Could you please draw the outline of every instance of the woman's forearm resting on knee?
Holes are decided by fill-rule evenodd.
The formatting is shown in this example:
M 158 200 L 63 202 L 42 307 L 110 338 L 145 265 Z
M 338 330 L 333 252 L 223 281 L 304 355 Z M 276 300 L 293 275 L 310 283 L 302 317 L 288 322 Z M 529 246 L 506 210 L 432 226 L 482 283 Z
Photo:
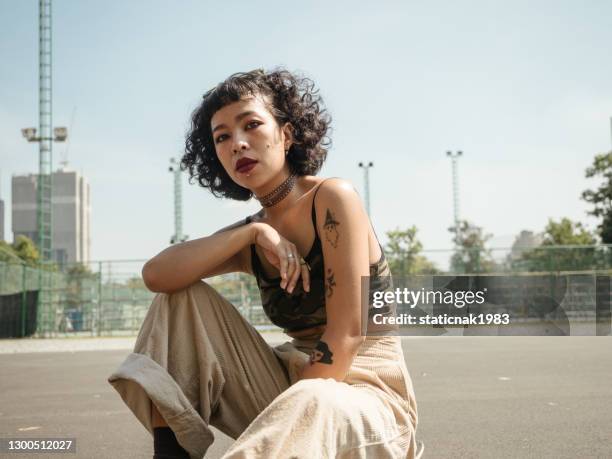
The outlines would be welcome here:
M 253 242 L 255 235 L 254 224 L 247 224 L 225 231 L 216 233 L 210 236 L 180 243 L 167 248 L 151 259 L 143 266 L 142 276 L 146 286 L 153 292 L 170 293 L 186 287 L 201 279 L 223 273 L 236 271 L 241 268 L 233 258 L 242 249 Z

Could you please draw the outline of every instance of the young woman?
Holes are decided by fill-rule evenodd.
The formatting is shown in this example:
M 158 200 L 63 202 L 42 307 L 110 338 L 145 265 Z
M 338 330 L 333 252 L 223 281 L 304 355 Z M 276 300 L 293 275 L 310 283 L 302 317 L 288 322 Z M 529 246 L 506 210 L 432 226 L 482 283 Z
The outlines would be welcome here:
M 261 211 L 207 237 L 172 245 L 148 261 L 142 271 L 147 288 L 158 292 L 144 321 L 133 352 L 109 380 L 144 426 L 154 435 L 155 457 L 202 457 L 213 441 L 210 424 L 237 440 L 223 457 L 234 458 L 403 458 L 421 455 L 416 446 L 417 410 L 415 396 L 398 337 L 379 330 L 378 336 L 365 336 L 363 324 L 372 310 L 367 301 L 362 309 L 362 276 L 371 292 L 391 288 L 390 272 L 385 257 L 360 199 L 350 182 L 337 178 L 322 179 L 316 176 L 326 158 L 330 120 L 311 81 L 281 69 L 267 73 L 262 70 L 235 74 L 206 93 L 193 115 L 182 164 L 199 183 L 216 196 L 245 201 L 254 196 L 262 205 Z M 273 323 L 283 328 L 293 340 L 272 348 L 226 299 L 201 279 L 234 271 L 255 275 L 261 294 L 263 308 Z

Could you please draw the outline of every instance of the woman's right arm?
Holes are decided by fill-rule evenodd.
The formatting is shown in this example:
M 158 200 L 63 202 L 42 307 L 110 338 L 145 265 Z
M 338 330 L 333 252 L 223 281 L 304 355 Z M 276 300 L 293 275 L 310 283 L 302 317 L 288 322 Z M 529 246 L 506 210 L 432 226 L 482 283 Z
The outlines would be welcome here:
M 245 253 L 256 238 L 256 222 L 231 226 L 209 236 L 173 245 L 167 248 L 145 263 L 142 272 L 142 277 L 148 289 L 154 292 L 169 293 L 182 289 L 201 279 L 226 273 L 239 271 L 247 272 Z

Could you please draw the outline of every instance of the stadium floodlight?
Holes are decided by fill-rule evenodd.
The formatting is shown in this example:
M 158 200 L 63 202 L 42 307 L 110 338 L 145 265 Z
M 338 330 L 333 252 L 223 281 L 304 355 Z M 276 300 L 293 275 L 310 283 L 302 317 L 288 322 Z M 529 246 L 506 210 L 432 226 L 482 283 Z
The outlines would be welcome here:
M 36 134 L 37 129 L 33 127 L 32 127 L 21 129 L 23 137 L 27 139 L 28 142 L 33 142 L 37 141 Z
M 370 160 L 367 164 L 363 162 L 359 162 L 358 165 L 359 167 L 364 169 L 364 186 L 365 204 L 368 215 L 370 215 L 370 207 L 369 188 L 370 190 L 369 181 L 369 169 L 375 165 Z
M 55 127 L 54 130 L 54 140 L 58 142 L 64 141 L 66 140 L 68 136 L 68 132 L 66 127 Z

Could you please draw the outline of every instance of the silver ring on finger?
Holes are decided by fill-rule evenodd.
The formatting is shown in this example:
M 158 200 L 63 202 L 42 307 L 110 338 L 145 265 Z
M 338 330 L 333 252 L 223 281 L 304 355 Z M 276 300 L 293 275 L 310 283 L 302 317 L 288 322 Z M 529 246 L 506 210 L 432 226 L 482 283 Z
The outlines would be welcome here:
M 301 258 L 300 256 L 300 265 L 302 266 L 306 266 L 307 270 L 310 271 L 311 269 L 309 265 L 302 256 Z

